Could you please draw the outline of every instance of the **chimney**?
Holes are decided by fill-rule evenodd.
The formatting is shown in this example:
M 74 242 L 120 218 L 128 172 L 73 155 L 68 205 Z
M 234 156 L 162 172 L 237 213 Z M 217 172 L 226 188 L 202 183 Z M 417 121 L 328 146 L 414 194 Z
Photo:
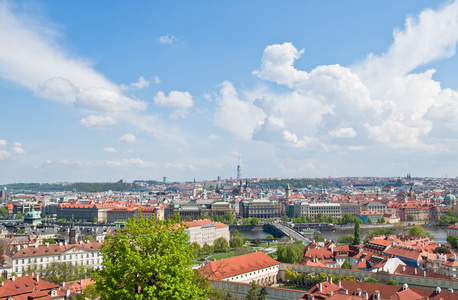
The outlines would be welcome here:
M 426 271 L 424 271 L 424 277 L 426 277 Z
M 62 287 L 65 287 L 65 280 L 62 284 Z
M 440 294 L 441 292 L 441 288 L 440 287 L 436 287 L 436 294 Z
M 341 285 L 341 281 L 339 279 L 338 284 L 339 290 L 342 286 Z
M 417 268 L 414 269 L 414 274 L 417 275 Z
M 329 283 L 332 284 L 333 282 L 332 278 L 333 277 L 329 276 Z
M 66 297 L 68 298 L 70 295 L 71 291 L 72 290 L 68 289 L 66 291 Z
M 12 281 L 15 281 L 16 277 L 14 274 L 11 278 Z
M 322 284 L 320 281 L 319 286 L 319 291 L 322 292 Z
M 408 284 L 404 283 L 406 284 L 403 284 L 403 288 L 401 289 L 406 290 L 408 289 Z
M 367 299 L 368 299 L 368 295 L 367 291 L 364 291 L 363 289 L 362 294 L 362 298 Z
M 331 295 L 329 296 L 333 296 L 333 291 L 331 290 L 329 294 Z
M 405 272 L 406 268 L 407 267 L 403 266 L 403 272 Z
M 39 274 L 37 271 L 36 280 L 38 283 L 39 281 Z
M 80 285 L 83 286 L 83 281 L 84 280 L 80 279 Z

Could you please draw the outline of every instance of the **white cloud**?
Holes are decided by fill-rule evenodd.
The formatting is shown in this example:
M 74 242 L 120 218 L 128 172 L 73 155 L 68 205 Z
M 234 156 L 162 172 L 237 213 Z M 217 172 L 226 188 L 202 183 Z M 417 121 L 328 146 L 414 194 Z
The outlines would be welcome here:
M 366 149 L 364 146 L 350 146 L 349 145 L 348 150 L 353 151 L 362 151 Z
M 143 76 L 141 76 L 138 81 L 130 84 L 131 85 L 126 85 L 122 84 L 121 87 L 122 90 L 136 89 L 139 90 L 143 89 L 149 86 L 150 84 L 150 82 L 146 80 L 145 80 Z M 154 78 L 156 84 L 158 79 L 156 75 Z
M 218 136 L 214 134 L 210 134 L 208 137 L 209 140 L 217 140 L 219 137 Z
M 160 78 L 158 76 L 154 76 L 153 78 L 153 82 L 156 84 L 160 84 L 161 82 Z
M 342 138 L 351 138 L 356 136 L 357 134 L 354 130 L 354 129 L 350 127 L 345 127 L 347 128 L 341 128 L 334 130 L 329 133 L 331 137 Z
M 8 151 L 2 150 L 0 150 L 0 160 L 4 160 L 11 157 L 11 155 Z
M 159 91 L 154 98 L 155 104 L 163 107 L 175 109 L 175 110 L 171 115 L 171 119 L 185 118 L 188 112 L 187 109 L 193 106 L 194 102 L 193 103 L 192 95 L 188 92 L 171 91 L 167 97 L 162 91 Z
M 180 109 L 184 109 L 192 107 L 193 103 L 192 95 L 188 92 L 171 91 L 167 97 L 162 91 L 159 91 L 154 98 L 155 102 L 155 104 L 164 107 L 169 108 Z
M 115 153 L 118 151 L 114 148 L 110 147 L 107 147 L 103 149 L 105 150 L 103 151 L 111 153 Z
M 79 121 L 80 124 L 86 127 L 101 127 L 109 125 L 113 125 L 117 123 L 117 121 L 113 118 L 108 116 L 94 115 L 89 115 L 88 117 L 84 118 Z
M 178 41 L 178 40 L 175 36 L 168 34 L 169 35 L 161 36 L 159 39 L 159 43 L 162 44 L 172 44 Z
M 126 134 L 122 136 L 118 139 L 118 142 L 130 143 L 134 143 L 136 140 L 136 136 L 130 133 Z
M 0 147 L 5 147 L 7 144 L 8 143 L 4 140 L 0 140 Z
M 145 110 L 147 106 L 146 102 L 137 100 L 134 100 L 124 96 L 115 91 L 101 88 L 94 88 L 85 90 L 78 94 L 74 103 L 74 106 L 80 109 L 85 110 L 101 112 L 118 112 L 135 110 L 140 111 Z
M 18 154 L 25 154 L 25 151 L 24 151 L 21 143 L 17 142 L 15 142 L 12 149 L 13 153 Z
M 237 137 L 246 140 L 251 138 L 255 129 L 263 124 L 264 119 L 266 115 L 264 114 L 262 110 L 251 103 L 246 101 L 240 100 L 237 92 L 232 83 L 226 81 L 222 83 L 222 87 L 220 91 L 220 95 L 217 101 L 218 107 L 214 114 L 214 123 L 218 126 L 230 132 Z
M 142 159 L 137 158 L 133 158 L 131 159 L 125 159 L 121 160 L 107 161 L 105 162 L 108 166 L 113 167 L 125 168 L 138 167 L 142 168 L 145 167 L 154 167 L 155 165 L 154 163 L 142 160 Z

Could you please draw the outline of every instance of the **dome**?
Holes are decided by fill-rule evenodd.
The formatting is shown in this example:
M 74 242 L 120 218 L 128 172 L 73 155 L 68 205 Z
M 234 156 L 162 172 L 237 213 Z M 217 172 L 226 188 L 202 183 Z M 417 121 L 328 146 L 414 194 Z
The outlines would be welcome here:
M 456 197 L 452 194 L 447 194 L 444 199 L 446 201 L 455 201 L 456 199 Z
M 39 211 L 35 211 L 33 210 L 28 212 L 24 215 L 24 219 L 41 219 L 41 213 Z

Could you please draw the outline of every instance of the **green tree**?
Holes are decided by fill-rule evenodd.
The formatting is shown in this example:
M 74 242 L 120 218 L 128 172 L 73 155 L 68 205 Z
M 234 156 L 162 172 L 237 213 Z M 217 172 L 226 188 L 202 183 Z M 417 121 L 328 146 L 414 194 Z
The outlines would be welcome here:
M 342 265 L 341 268 L 344 269 L 353 269 L 353 268 L 350 263 L 348 259 L 345 259 L 345 260 Z
M 229 224 L 232 223 L 233 219 L 233 214 L 230 212 L 226 212 L 224 216 L 225 221 Z
M 205 254 L 210 254 L 214 252 L 214 247 L 211 246 L 206 243 L 205 242 L 201 249 L 201 252 Z
M 351 245 L 353 243 L 354 239 L 354 235 L 350 234 L 346 234 L 348 235 L 340 236 L 337 241 L 337 242 L 342 244 Z
M 281 218 L 281 221 L 286 222 L 290 221 L 289 220 L 289 217 L 287 215 L 283 215 Z
M 451 236 L 448 236 L 446 240 L 447 240 L 447 242 L 451 244 L 451 245 L 454 249 L 458 249 L 458 236 L 453 235 L 449 235 Z
M 243 246 L 244 242 L 245 241 L 241 238 L 243 237 L 235 236 L 237 237 L 233 237 L 230 242 L 230 247 L 235 248 L 239 248 Z
M 393 280 L 389 280 L 386 284 L 386 285 L 397 286 L 399 285 L 397 281 Z
M 415 225 L 411 227 L 410 226 L 408 233 L 409 231 L 409 235 L 413 236 L 424 237 L 426 236 L 426 233 L 423 227 L 419 225 Z
M 275 239 L 273 235 L 270 234 L 266 236 L 265 239 L 265 240 L 270 241 L 271 241 Z
M 248 292 L 247 297 L 246 295 L 245 300 L 266 300 L 267 298 L 267 291 L 264 287 L 260 292 L 257 285 L 253 280 L 251 288 Z
M 97 217 L 93 217 L 92 223 L 93 222 L 94 223 L 98 223 L 98 218 Z
M 373 224 L 373 222 L 371 218 L 369 217 L 367 221 L 368 224 Z
M 284 263 L 288 263 L 295 264 L 299 263 L 302 259 L 304 250 L 304 246 L 300 243 L 293 243 L 295 244 L 287 245 L 278 245 L 277 251 L 276 252 L 277 260 Z
M 406 220 L 409 221 L 414 221 L 415 219 L 416 218 L 412 215 L 410 214 L 406 216 Z
M 43 238 L 42 240 L 42 244 L 47 244 L 45 243 L 54 244 L 57 242 L 51 237 L 49 238 Z
M 379 283 L 377 279 L 373 278 L 367 278 L 365 281 L 365 282 L 370 283 L 377 284 Z
M 208 290 L 202 289 L 197 285 L 193 284 L 192 253 L 188 240 L 188 236 L 185 232 L 186 228 L 183 223 L 178 223 L 174 220 L 163 221 L 152 218 L 143 218 L 140 214 L 138 218 L 129 219 L 126 226 L 114 234 L 108 236 L 101 249 L 103 259 L 102 268 L 92 274 L 102 299 L 205 299 Z
M 244 243 L 251 242 L 251 237 L 249 236 L 245 236 L 243 239 Z
M 258 225 L 260 222 L 258 218 L 255 217 L 251 219 L 250 224 L 253 225 Z
M 99 297 L 100 297 L 100 293 L 97 291 L 96 286 L 95 284 L 90 284 L 85 287 L 82 295 L 87 299 L 95 300 L 96 299 Z
M 442 246 L 440 247 L 438 247 L 433 250 L 434 253 L 443 254 L 449 254 L 452 252 L 449 249 Z
M 345 224 L 349 223 L 353 223 L 355 222 L 355 218 L 351 215 L 349 214 L 345 214 L 343 218 L 342 219 L 342 223 Z
M 361 243 L 360 223 L 361 222 L 359 218 L 355 218 L 354 233 L 354 238 L 353 245 L 360 245 Z
M 233 232 L 232 230 L 232 237 L 234 237 L 238 236 L 242 237 L 242 235 L 238 230 L 234 230 Z
M 379 219 L 380 221 L 380 223 L 385 224 L 386 223 L 386 219 L 383 217 Z
M 224 237 L 221 237 L 217 239 L 214 244 L 214 248 L 215 252 L 224 252 L 229 247 L 229 243 L 228 242 Z
M 7 208 L 3 206 L 3 207 L 0 208 L 0 215 L 3 217 L 7 217 L 8 215 L 8 210 Z

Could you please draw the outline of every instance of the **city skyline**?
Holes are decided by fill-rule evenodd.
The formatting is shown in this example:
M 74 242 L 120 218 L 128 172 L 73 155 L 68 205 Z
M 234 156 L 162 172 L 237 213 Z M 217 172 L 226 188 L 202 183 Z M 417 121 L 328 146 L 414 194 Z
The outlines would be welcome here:
M 292 177 L 297 178 L 363 176 L 395 177 L 409 173 L 416 177 L 457 177 L 458 85 L 456 47 L 458 39 L 458 2 L 415 1 L 370 3 L 361 1 L 320 3 L 296 1 L 285 3 L 253 1 L 248 3 L 241 1 L 220 2 L 148 1 L 114 3 L 107 1 L 50 2 L 35 0 L 31 1 L 0 1 L 0 90 L 2 97 L 2 130 L 0 136 L 0 183 L 29 182 L 97 182 L 147 180 L 187 181 L 235 178 L 240 157 L 242 178 Z

